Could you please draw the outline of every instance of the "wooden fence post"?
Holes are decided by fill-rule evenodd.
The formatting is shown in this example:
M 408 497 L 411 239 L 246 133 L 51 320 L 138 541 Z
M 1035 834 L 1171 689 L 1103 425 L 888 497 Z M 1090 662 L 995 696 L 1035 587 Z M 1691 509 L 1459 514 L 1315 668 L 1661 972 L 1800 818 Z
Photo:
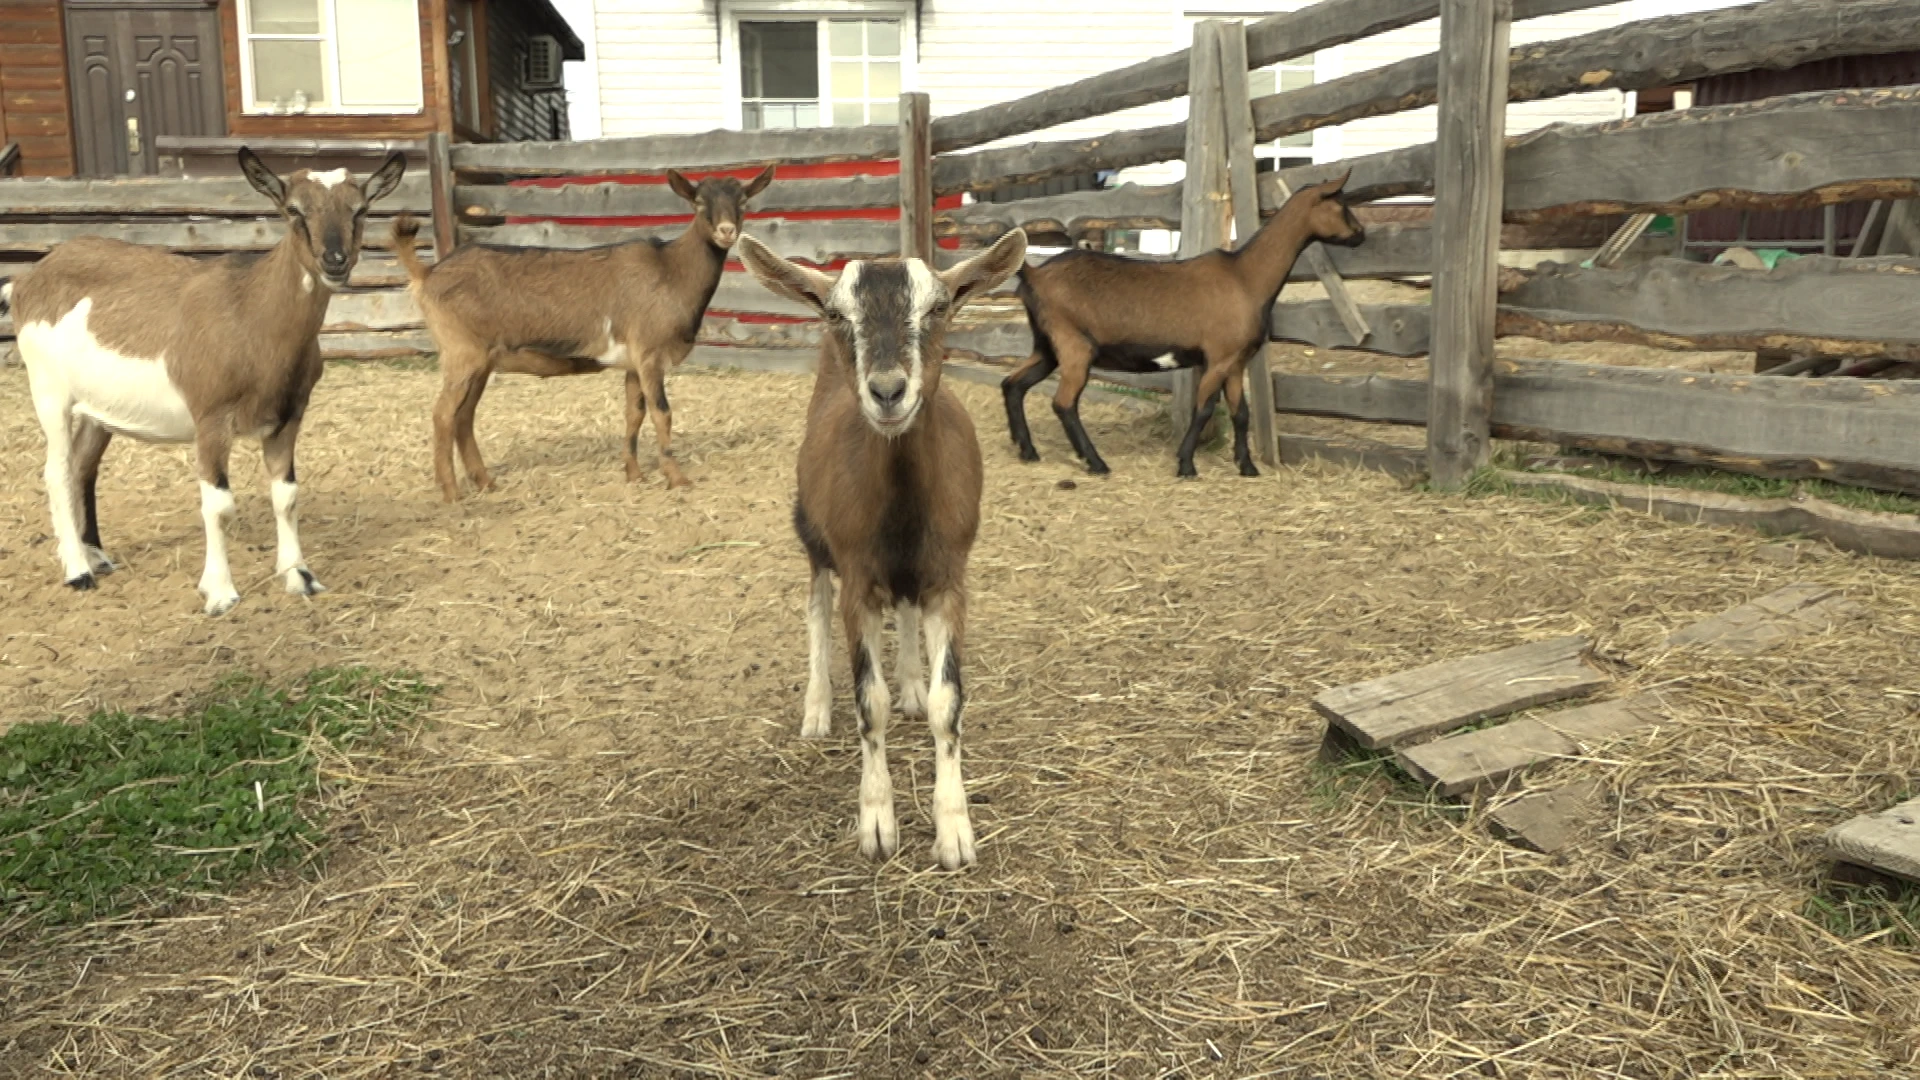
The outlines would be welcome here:
M 1257 179 L 1254 126 L 1251 112 L 1245 23 L 1236 20 L 1226 23 L 1220 39 L 1223 114 L 1228 141 L 1229 182 L 1236 247 L 1244 245 L 1261 226 Z M 1267 345 L 1263 343 L 1248 363 L 1245 374 L 1247 403 L 1251 416 L 1250 438 L 1254 455 L 1263 463 L 1274 468 L 1280 464 L 1275 405 Z
M 1511 0 L 1442 0 L 1437 143 L 1435 164 L 1434 259 L 1428 449 L 1429 474 L 1436 489 L 1458 489 L 1489 457 L 1499 245 L 1504 175 L 1504 124 L 1507 102 Z
M 457 243 L 456 230 L 458 211 L 454 196 L 454 174 L 450 153 L 450 136 L 444 132 L 432 132 L 427 139 L 432 226 L 436 261 L 446 259 Z
M 1227 132 L 1222 101 L 1221 41 L 1228 23 L 1209 19 L 1196 25 L 1190 54 L 1189 109 L 1185 138 L 1186 174 L 1182 190 L 1180 258 L 1188 258 L 1225 246 L 1229 239 L 1230 191 Z M 1184 437 L 1199 403 L 1195 400 L 1199 373 L 1191 368 L 1173 372 L 1171 411 L 1176 442 Z
M 929 94 L 910 91 L 901 95 L 899 101 L 900 169 L 900 252 L 903 257 L 919 258 L 931 266 L 934 262 L 931 126 Z

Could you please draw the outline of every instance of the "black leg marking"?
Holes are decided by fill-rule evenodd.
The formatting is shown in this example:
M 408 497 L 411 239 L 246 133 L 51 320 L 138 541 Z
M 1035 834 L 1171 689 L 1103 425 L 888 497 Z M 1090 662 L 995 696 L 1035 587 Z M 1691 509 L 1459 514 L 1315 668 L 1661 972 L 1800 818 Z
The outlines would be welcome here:
M 1232 417 L 1235 439 L 1235 456 L 1241 476 L 1254 477 L 1260 475 L 1251 457 L 1249 442 L 1250 418 L 1250 409 L 1247 396 L 1243 395 L 1239 406 L 1234 412 Z
M 71 589 L 78 591 L 87 591 L 95 589 L 97 583 L 94 573 L 88 572 L 69 580 L 65 584 Z
M 1089 473 L 1097 475 L 1107 474 L 1111 471 L 1096 449 L 1079 416 L 1077 402 L 1072 407 L 1062 408 L 1056 401 L 1053 408 L 1064 429 L 1075 452 L 1087 465 Z
M 867 737 L 871 732 L 871 725 L 868 700 L 868 678 L 873 669 L 873 659 L 863 641 L 853 649 L 852 666 L 853 687 L 856 703 L 856 711 L 862 737 Z
M 812 570 L 816 573 L 821 569 L 833 570 L 834 566 L 830 551 L 823 536 L 813 525 L 797 501 L 793 510 L 793 522 L 795 530 L 809 558 Z
M 290 458 L 288 462 L 286 473 L 283 479 L 288 484 L 297 484 L 297 474 L 294 461 Z
M 1177 476 L 1185 478 L 1197 477 L 1194 458 L 1200 434 L 1212 416 L 1218 394 L 1211 396 L 1197 411 L 1179 447 Z
M 97 509 L 97 467 L 94 472 L 84 478 L 82 486 L 82 496 L 84 525 L 82 538 L 84 543 L 98 549 L 104 549 L 99 532 Z
M 1010 376 L 1002 381 L 1001 386 L 1008 418 L 1010 436 L 1018 449 L 1021 460 L 1038 461 L 1039 456 L 1034 446 L 1024 410 L 1024 400 L 1029 391 L 1057 368 L 1058 362 L 1049 353 L 1022 377 Z
M 312 595 L 315 590 L 316 580 L 313 574 L 307 568 L 302 567 L 297 570 L 303 580 L 305 591 L 307 595 Z
M 961 660 L 958 648 L 950 646 L 947 655 L 947 659 L 943 669 L 943 678 L 952 688 L 954 696 L 954 708 L 949 721 L 956 744 L 961 735 L 962 721 L 962 712 L 965 700 L 965 695 L 961 672 Z
M 657 413 L 666 414 L 670 413 L 670 405 L 666 393 L 663 379 L 661 385 L 655 390 L 652 401 L 650 403 L 650 408 Z

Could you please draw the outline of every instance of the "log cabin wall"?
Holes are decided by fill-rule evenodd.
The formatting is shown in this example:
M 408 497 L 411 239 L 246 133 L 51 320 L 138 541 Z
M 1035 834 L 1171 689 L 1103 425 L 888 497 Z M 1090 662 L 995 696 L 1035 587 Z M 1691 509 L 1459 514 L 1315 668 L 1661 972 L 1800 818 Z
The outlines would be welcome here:
M 421 70 L 423 85 L 423 110 L 409 114 L 357 115 L 324 115 L 316 114 L 277 116 L 249 114 L 244 111 L 237 0 L 220 0 L 220 11 L 223 65 L 228 131 L 233 136 L 328 138 L 421 138 L 438 128 L 443 82 L 436 64 L 436 42 L 443 42 L 446 34 L 442 0 L 422 0 L 420 7 Z
M 18 143 L 21 153 L 20 174 L 31 176 L 71 176 L 75 172 L 62 11 L 59 0 L 0 0 L 0 144 Z

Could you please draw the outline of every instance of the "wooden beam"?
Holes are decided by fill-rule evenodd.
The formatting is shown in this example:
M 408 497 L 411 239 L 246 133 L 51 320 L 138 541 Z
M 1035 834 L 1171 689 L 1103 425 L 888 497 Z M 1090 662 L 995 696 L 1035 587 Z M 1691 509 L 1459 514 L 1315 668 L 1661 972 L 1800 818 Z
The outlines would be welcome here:
M 1608 678 L 1583 660 L 1592 642 L 1583 637 L 1570 636 L 1524 644 L 1490 653 L 1446 660 L 1364 682 L 1325 690 L 1311 699 L 1315 710 L 1365 749 L 1388 749 L 1415 742 L 1487 718 L 1589 693 L 1606 684 Z
M 432 234 L 436 250 L 444 255 L 453 251 L 459 239 L 457 205 L 454 188 L 455 175 L 450 160 L 451 135 L 443 131 L 430 133 L 427 140 Z M 439 36 L 444 38 L 444 27 Z M 444 47 L 439 51 L 444 55 Z
M 1185 259 L 1229 246 L 1231 214 L 1227 132 L 1222 102 L 1223 89 L 1220 40 L 1227 26 L 1222 20 L 1207 20 L 1195 25 L 1191 50 L 1189 122 L 1181 126 L 1185 134 L 1186 177 L 1183 181 L 1179 257 Z M 1175 441 L 1183 439 L 1201 403 L 1196 400 L 1198 373 L 1191 368 L 1174 371 L 1170 413 Z
M 1818 584 L 1795 583 L 1669 634 L 1667 645 L 1711 644 L 1739 655 L 1754 655 L 1782 641 L 1803 636 L 1828 632 L 1834 624 L 1862 617 L 1866 610 L 1836 589 Z
M 1247 45 L 1244 23 L 1227 22 L 1220 36 L 1223 114 L 1226 134 L 1229 186 L 1236 246 L 1244 246 L 1261 226 L 1257 184 L 1255 150 L 1249 100 Z M 1279 454 L 1268 350 L 1263 341 L 1246 365 L 1244 392 L 1250 416 L 1249 436 L 1252 453 L 1265 465 L 1278 466 Z M 1319 250 L 1316 243 L 1308 251 Z
M 1861 815 L 1832 828 L 1823 837 L 1833 858 L 1911 881 L 1920 882 L 1920 797 L 1876 813 Z
M 1605 795 L 1605 786 L 1596 780 L 1582 780 L 1527 795 L 1494 810 L 1489 821 L 1493 832 L 1504 839 L 1545 854 L 1551 854 L 1568 846 L 1583 836 L 1588 821 L 1596 814 Z
M 571 184 L 554 188 L 523 186 L 462 184 L 456 187 L 456 201 L 465 219 L 512 216 L 564 218 L 651 217 L 689 214 L 692 208 L 665 184 Z M 783 179 L 775 182 L 749 203 L 749 210 L 755 214 L 818 209 L 866 209 L 898 206 L 900 198 L 899 178 L 890 176 L 823 179 Z
M 934 220 L 935 235 L 947 237 L 957 236 L 968 242 L 985 245 L 1018 226 L 1032 233 L 1062 233 L 1076 240 L 1090 230 L 1129 229 L 1179 229 L 1180 221 L 1181 184 L 1147 187 L 1130 183 L 1114 188 L 994 203 L 976 203 L 939 213 Z
M 846 258 L 860 258 L 894 253 L 899 232 L 893 221 L 831 221 L 756 219 L 749 222 L 747 231 L 782 257 L 802 259 L 820 265 Z M 685 225 L 634 227 L 575 226 L 551 222 L 466 228 L 462 236 L 475 242 L 521 246 L 579 249 L 653 238 L 670 238 L 684 231 Z M 0 225 L 0 240 L 4 239 L 5 227 Z
M 1279 436 L 1281 461 L 1286 464 L 1297 465 L 1315 461 L 1385 473 L 1398 479 L 1412 481 L 1425 477 L 1425 455 L 1421 450 L 1367 439 L 1338 439 L 1283 433 Z
M 1428 443 L 1430 480 L 1438 490 L 1458 489 L 1489 457 L 1501 197 L 1511 0 L 1442 0 L 1440 90 L 1435 186 L 1432 380 L 1429 403 Z
M 1662 703 L 1655 693 L 1642 694 L 1561 710 L 1403 748 L 1396 753 L 1396 760 L 1413 779 L 1443 796 L 1459 796 L 1476 790 L 1498 788 L 1508 779 L 1544 763 L 1590 753 L 1593 745 L 1650 727 L 1662 719 Z
M 274 216 L 274 205 L 240 176 L 197 178 L 119 178 L 111 179 L 9 178 L 0 184 L 0 217 L 25 217 L 49 215 L 110 215 L 116 217 L 201 215 Z M 398 188 L 375 206 L 383 213 L 426 213 L 430 207 L 428 178 L 412 173 L 403 178 Z
M 1821 478 L 1887 490 L 1920 493 L 1920 443 L 1914 441 L 1912 417 L 1920 413 L 1920 384 L 1846 379 L 1790 379 L 1550 362 L 1496 362 L 1492 434 L 1499 438 L 1551 443 L 1621 455 L 1701 464 L 1753 475 L 1792 478 Z M 1426 420 L 1427 384 L 1422 380 L 1367 376 L 1321 376 L 1276 373 L 1276 398 L 1281 412 L 1416 425 Z
M 1366 352 L 1403 357 L 1423 356 L 1429 354 L 1431 341 L 1431 307 L 1421 304 L 1363 305 L 1359 310 L 1371 329 L 1368 340 L 1360 346 L 1353 346 L 1350 333 L 1328 301 L 1278 302 L 1272 310 L 1271 335 L 1273 340 L 1293 342 L 1328 349 L 1358 348 Z
M 911 92 L 900 95 L 899 122 L 900 253 L 903 258 L 915 258 L 931 264 L 934 260 L 933 203 L 931 184 L 930 99 L 926 93 Z
M 263 250 L 278 244 L 286 228 L 280 218 L 248 219 L 115 221 L 109 220 L 52 223 L 40 222 L 0 222 L 0 254 L 43 254 L 59 244 L 84 235 L 104 236 L 133 243 L 166 247 L 183 253 L 209 253 Z M 365 227 L 363 249 L 389 249 L 391 218 L 369 217 Z
M 566 142 L 530 142 L 461 144 L 454 151 L 454 166 L 462 172 L 511 176 L 529 176 L 652 172 L 670 168 L 697 170 L 741 166 L 889 159 L 898 151 L 898 125 L 873 125 L 856 128 L 821 128 L 745 131 L 719 130 L 687 135 L 665 135 Z

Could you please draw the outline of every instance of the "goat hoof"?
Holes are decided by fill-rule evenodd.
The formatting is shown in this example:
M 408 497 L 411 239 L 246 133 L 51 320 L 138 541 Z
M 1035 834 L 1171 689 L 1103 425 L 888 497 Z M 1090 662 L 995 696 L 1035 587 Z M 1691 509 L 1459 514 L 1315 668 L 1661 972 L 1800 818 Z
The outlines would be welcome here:
M 1103 461 L 1096 461 L 1091 463 L 1087 466 L 1087 470 L 1090 475 L 1107 475 L 1111 473 L 1110 467 Z
M 1239 466 L 1239 474 L 1244 477 L 1258 477 L 1260 474 L 1256 466 L 1249 462 L 1242 462 Z
M 1190 479 L 1197 479 L 1198 475 L 1197 470 L 1193 465 L 1182 465 L 1177 469 L 1176 474 L 1177 478 Z
M 94 573 L 86 572 L 65 581 L 66 586 L 76 591 L 88 591 L 96 588 L 97 583 Z
M 204 608 L 205 615 L 217 617 L 223 615 L 232 610 L 241 599 L 236 591 L 224 594 L 216 594 L 208 596 Z
M 118 567 L 102 549 L 88 545 L 87 550 L 88 559 L 92 572 L 97 575 L 104 575 L 112 573 Z
M 1040 456 L 1035 449 L 1028 447 L 1020 447 L 1018 450 L 1018 456 L 1020 460 L 1028 462 L 1040 461 Z
M 918 682 L 907 682 L 900 685 L 897 709 L 904 717 L 925 718 L 927 714 L 927 691 L 925 686 Z
M 312 596 L 327 591 L 326 587 L 318 581 L 308 569 L 300 567 L 286 572 L 286 592 L 291 595 Z
M 860 834 L 859 849 L 864 856 L 877 861 L 884 861 L 892 857 L 898 848 L 897 823 L 891 812 L 876 814 L 871 817 L 864 813 L 860 822 Z

